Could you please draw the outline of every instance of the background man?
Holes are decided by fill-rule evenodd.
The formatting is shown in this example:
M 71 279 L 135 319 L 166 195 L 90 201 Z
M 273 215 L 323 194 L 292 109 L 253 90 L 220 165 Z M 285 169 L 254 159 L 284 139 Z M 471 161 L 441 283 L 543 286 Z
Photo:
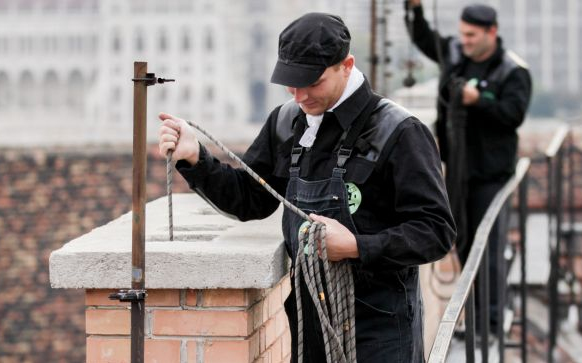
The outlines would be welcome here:
M 455 236 L 455 231 L 442 178 L 436 146 L 428 129 L 401 107 L 374 94 L 364 76 L 355 66 L 355 58 L 349 53 L 350 33 L 340 17 L 312 12 L 294 21 L 280 34 L 278 59 L 271 81 L 285 86 L 294 99 L 273 110 L 260 133 L 243 157 L 244 161 L 280 193 L 325 226 L 328 257 L 331 262 L 348 259 L 354 267 L 357 362 L 365 363 L 393 361 L 396 356 L 403 362 L 423 362 L 422 307 L 417 265 L 439 259 L 447 253 Z M 183 119 L 161 113 L 160 152 L 164 155 L 172 149 L 177 169 L 197 192 L 221 210 L 242 220 L 265 218 L 276 210 L 278 202 L 244 171 L 222 164 L 200 145 L 191 127 Z M 305 348 L 304 362 L 325 362 L 325 352 L 318 315 L 302 279 L 301 283 Z M 282 224 L 287 250 L 294 262 L 297 254 L 298 232 L 304 220 L 291 212 L 285 211 Z M 292 334 L 293 363 L 297 361 L 297 311 L 294 287 L 285 305 Z
M 499 36 L 496 12 L 492 7 L 485 5 L 473 5 L 465 7 L 461 14 L 458 37 L 442 37 L 431 30 L 423 15 L 421 0 L 407 0 L 414 14 L 412 22 L 408 27 L 414 42 L 427 57 L 440 63 L 442 71 L 439 84 L 437 132 L 441 156 L 447 167 L 447 186 L 458 228 L 457 250 L 463 265 L 468 256 L 476 230 L 492 199 L 514 172 L 515 168 L 518 139 L 516 130 L 523 122 L 531 94 L 531 81 L 529 72 L 524 62 L 512 52 L 505 49 Z M 491 232 L 489 244 L 490 278 L 490 290 L 494 292 L 503 287 L 497 286 L 498 273 L 505 277 L 505 260 L 497 261 L 498 249 L 504 250 L 506 243 L 508 211 L 505 207 Z M 497 313 L 496 294 L 492 293 L 492 309 L 491 313 L 492 331 L 496 332 Z

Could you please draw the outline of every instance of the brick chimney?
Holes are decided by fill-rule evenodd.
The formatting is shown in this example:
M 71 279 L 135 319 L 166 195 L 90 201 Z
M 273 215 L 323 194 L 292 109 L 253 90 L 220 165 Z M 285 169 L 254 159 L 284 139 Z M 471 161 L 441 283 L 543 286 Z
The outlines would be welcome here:
M 146 208 L 146 287 L 145 362 L 186 363 L 289 362 L 291 343 L 283 302 L 290 292 L 287 263 L 280 226 L 280 212 L 262 221 L 241 223 L 220 215 L 194 194 L 174 194 L 174 242 L 168 242 L 166 220 L 167 207 L 165 197 L 149 203 Z M 50 279 L 53 288 L 76 288 L 85 289 L 87 353 L 87 363 L 109 362 L 114 363 L 130 362 L 130 304 L 108 299 L 109 294 L 130 286 L 131 262 L 131 212 L 70 242 L 50 255 Z

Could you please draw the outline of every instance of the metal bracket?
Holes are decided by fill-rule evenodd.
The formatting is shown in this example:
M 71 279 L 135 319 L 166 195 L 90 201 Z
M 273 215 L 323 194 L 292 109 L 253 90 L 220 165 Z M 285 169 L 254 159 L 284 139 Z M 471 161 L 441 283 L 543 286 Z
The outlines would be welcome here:
M 145 290 L 136 290 L 133 289 L 129 290 L 120 290 L 119 292 L 115 293 L 109 295 L 109 299 L 114 300 L 118 300 L 121 302 L 127 302 L 144 301 L 147 294 Z
M 146 77 L 142 78 L 132 78 L 133 83 L 134 82 L 145 82 L 147 87 L 148 86 L 149 86 L 157 84 L 162 84 L 168 82 L 175 82 L 175 79 L 156 78 L 154 73 L 146 73 Z

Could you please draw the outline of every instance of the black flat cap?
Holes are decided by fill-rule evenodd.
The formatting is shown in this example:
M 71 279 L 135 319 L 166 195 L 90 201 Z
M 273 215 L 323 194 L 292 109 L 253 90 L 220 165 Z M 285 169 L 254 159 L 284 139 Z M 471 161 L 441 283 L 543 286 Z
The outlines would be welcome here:
M 490 6 L 482 4 L 473 4 L 465 7 L 462 12 L 461 16 L 461 20 L 467 23 L 475 25 L 488 27 L 490 26 L 497 25 L 497 15 L 495 9 Z
M 307 87 L 317 81 L 327 67 L 337 64 L 348 56 L 351 37 L 348 29 L 339 16 L 321 13 L 309 13 L 294 21 L 282 31 L 279 37 L 278 59 L 271 78 L 272 83 L 299 88 Z

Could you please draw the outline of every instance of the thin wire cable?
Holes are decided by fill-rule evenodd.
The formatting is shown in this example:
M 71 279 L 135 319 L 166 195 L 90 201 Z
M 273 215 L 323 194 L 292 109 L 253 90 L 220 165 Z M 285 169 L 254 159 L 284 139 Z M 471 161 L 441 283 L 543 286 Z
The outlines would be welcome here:
M 237 156 L 200 126 L 190 121 L 185 121 L 203 134 L 238 164 L 270 193 L 292 211 L 311 223 L 309 227 L 304 229 L 300 232 L 298 252 L 295 261 L 294 279 L 298 317 L 298 354 L 299 362 L 303 361 L 304 329 L 303 308 L 301 298 L 301 277 L 303 277 L 312 301 L 318 313 L 324 340 L 327 363 L 352 363 L 356 362 L 354 281 L 351 266 L 347 261 L 332 262 L 328 261 L 326 243 L 326 234 L 325 225 L 314 221 L 304 212 L 292 204 L 279 194 L 263 179 L 250 168 Z M 169 207 L 171 212 L 171 172 L 168 172 L 168 184 Z M 171 169 L 171 150 L 167 158 L 167 166 Z

